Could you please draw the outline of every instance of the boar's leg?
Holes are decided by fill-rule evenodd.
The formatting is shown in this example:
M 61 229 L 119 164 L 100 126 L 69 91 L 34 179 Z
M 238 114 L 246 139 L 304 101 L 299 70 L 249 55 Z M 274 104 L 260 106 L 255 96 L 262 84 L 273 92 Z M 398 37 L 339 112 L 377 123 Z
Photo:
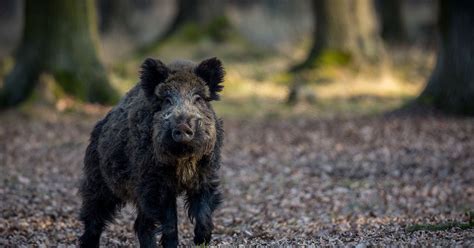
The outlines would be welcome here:
M 137 218 L 135 222 L 134 227 L 136 233 L 138 237 L 139 243 L 141 248 L 145 248 L 143 247 L 150 248 L 157 247 L 156 244 L 156 240 L 155 236 L 157 232 L 157 229 L 156 224 L 151 218 L 145 217 L 147 216 L 140 211 L 139 212 Z
M 80 220 L 83 222 L 85 230 L 79 241 L 80 247 L 99 247 L 100 236 L 107 224 L 111 221 L 118 210 L 123 206 L 123 202 L 113 194 L 104 181 L 100 171 L 98 155 L 96 150 L 97 142 L 97 130 L 100 131 L 100 125 L 98 124 L 91 138 L 92 142 L 88 147 L 86 151 L 85 164 L 84 170 L 85 174 L 85 178 L 81 185 L 80 193 L 82 197 L 82 205 L 80 215 Z
M 142 242 L 140 247 L 156 247 L 155 243 L 151 244 L 154 238 L 154 232 L 150 231 L 153 228 L 149 226 L 160 222 L 160 230 L 162 234 L 161 243 L 164 247 L 177 247 L 178 243 L 177 213 L 176 198 L 176 194 L 175 189 L 159 185 L 160 179 L 155 177 L 156 178 L 142 178 L 144 179 L 138 188 L 139 196 L 139 210 L 145 219 L 142 220 L 138 218 L 136 230 L 139 236 L 142 235 L 140 242 Z M 152 177 L 154 176 L 149 174 L 148 176 Z
M 215 182 L 210 184 L 201 186 L 199 190 L 193 191 L 188 191 L 186 201 L 188 209 L 188 214 L 191 221 L 195 221 L 195 224 L 194 235 L 195 233 L 194 242 L 196 245 L 207 244 L 211 241 L 212 229 L 213 231 L 212 213 L 217 207 L 221 202 L 221 195 L 218 189 L 218 181 L 213 181 Z
M 83 191 L 83 204 L 81 210 L 80 218 L 84 225 L 85 230 L 79 241 L 80 247 L 99 247 L 100 236 L 108 223 L 112 221 L 115 214 L 123 204 L 119 199 L 112 195 L 112 192 L 105 193 L 109 190 L 99 186 L 89 194 Z
M 177 247 L 178 243 L 178 237 L 177 216 L 176 197 L 168 197 L 170 198 L 165 198 L 161 205 L 160 209 L 162 210 L 160 216 L 161 230 L 162 234 L 161 243 L 164 247 Z

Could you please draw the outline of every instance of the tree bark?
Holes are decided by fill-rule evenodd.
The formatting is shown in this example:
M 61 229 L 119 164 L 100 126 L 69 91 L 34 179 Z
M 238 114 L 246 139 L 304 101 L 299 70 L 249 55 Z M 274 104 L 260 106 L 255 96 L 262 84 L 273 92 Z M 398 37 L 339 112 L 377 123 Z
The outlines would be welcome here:
M 25 22 L 22 40 L 20 45 L 17 49 L 14 68 L 6 78 L 3 88 L 0 94 L 0 105 L 6 107 L 18 104 L 27 98 L 33 90 L 41 73 L 45 72 L 51 74 L 66 93 L 88 102 L 110 103 L 117 99 L 117 93 L 110 85 L 104 68 L 97 55 L 97 35 L 95 10 L 93 0 L 73 0 L 69 1 L 53 0 L 38 1 L 34 0 L 25 0 Z
M 338 58 L 360 64 L 375 64 L 380 62 L 383 51 L 383 47 L 378 32 L 372 0 L 313 0 L 312 3 L 313 12 L 315 16 L 315 27 L 313 45 L 306 60 L 302 63 L 294 67 L 292 71 L 297 71 L 305 68 L 318 66 L 315 64 L 321 56 L 328 53 Z
M 403 0 L 379 0 L 379 10 L 382 27 L 381 30 L 381 34 L 383 39 L 388 42 L 398 43 L 406 41 L 408 38 L 402 11 Z
M 425 89 L 418 98 L 418 102 L 424 105 L 429 105 L 449 113 L 459 114 L 474 115 L 474 20 L 474 2 L 470 1 L 454 0 L 441 0 L 439 10 L 440 11 L 438 23 L 439 29 L 439 46 L 436 65 L 429 80 Z
M 133 33 L 133 28 L 129 22 L 130 12 L 134 6 L 134 2 L 127 0 L 99 0 L 97 3 L 99 14 L 99 20 L 98 24 L 100 33 L 107 33 L 117 28 L 122 29 L 128 33 Z
M 192 24 L 199 28 L 203 29 L 210 23 L 217 20 L 218 18 L 225 17 L 225 10 L 226 0 L 178 0 L 176 8 L 177 8 L 176 15 L 171 23 L 165 31 L 161 33 L 149 43 L 138 49 L 139 54 L 145 54 L 151 52 L 156 47 L 174 34 L 182 27 L 187 24 Z

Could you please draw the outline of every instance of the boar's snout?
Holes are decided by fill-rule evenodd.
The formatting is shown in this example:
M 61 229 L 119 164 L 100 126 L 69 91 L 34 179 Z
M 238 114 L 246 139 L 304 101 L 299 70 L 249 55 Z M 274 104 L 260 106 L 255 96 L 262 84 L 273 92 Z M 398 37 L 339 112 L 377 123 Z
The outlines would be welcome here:
M 172 125 L 171 135 L 174 141 L 178 143 L 187 143 L 193 140 L 194 136 L 195 136 L 196 126 L 199 125 L 200 120 L 201 119 L 194 115 L 187 116 L 183 115 L 178 116 L 180 117 L 174 119 L 174 125 Z
M 175 142 L 182 143 L 186 143 L 190 142 L 193 138 L 194 136 L 194 132 L 193 130 L 188 124 L 184 123 L 179 123 L 172 131 L 172 137 Z

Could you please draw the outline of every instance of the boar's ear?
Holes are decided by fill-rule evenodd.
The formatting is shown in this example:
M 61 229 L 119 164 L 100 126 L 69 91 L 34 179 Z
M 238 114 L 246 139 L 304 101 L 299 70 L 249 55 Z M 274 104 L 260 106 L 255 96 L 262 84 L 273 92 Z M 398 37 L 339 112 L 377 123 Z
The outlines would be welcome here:
M 195 73 L 206 82 L 210 90 L 211 96 L 211 100 L 218 100 L 219 96 L 218 92 L 222 91 L 223 87 L 222 83 L 224 80 L 225 71 L 220 60 L 214 57 L 214 58 L 207 59 L 201 62 L 195 69 Z
M 156 97 L 154 92 L 156 87 L 159 83 L 164 82 L 168 76 L 168 69 L 160 60 L 156 60 L 151 58 L 147 58 L 141 66 L 140 76 L 141 82 L 141 86 L 147 98 L 151 100 Z

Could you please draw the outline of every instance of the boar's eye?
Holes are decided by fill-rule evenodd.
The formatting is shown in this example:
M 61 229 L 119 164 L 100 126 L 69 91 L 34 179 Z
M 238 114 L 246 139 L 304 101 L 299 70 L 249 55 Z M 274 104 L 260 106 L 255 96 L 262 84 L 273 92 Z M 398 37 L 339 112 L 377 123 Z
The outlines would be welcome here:
M 196 94 L 194 97 L 193 101 L 195 104 L 198 103 L 202 103 L 203 99 L 201 96 Z
M 173 99 L 172 101 L 171 97 L 166 97 L 163 102 L 163 106 L 166 107 L 172 106 L 173 104 Z

